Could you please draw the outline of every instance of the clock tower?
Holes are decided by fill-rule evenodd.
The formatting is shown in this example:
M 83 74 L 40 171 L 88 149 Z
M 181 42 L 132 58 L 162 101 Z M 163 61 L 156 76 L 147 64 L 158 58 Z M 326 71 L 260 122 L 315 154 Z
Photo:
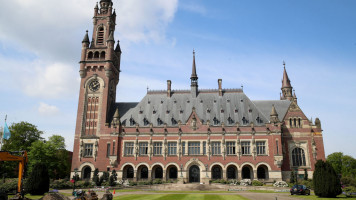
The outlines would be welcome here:
M 98 157 L 108 158 L 117 153 L 117 146 L 114 142 L 118 142 L 117 138 L 111 138 L 112 131 L 109 125 L 112 117 L 115 111 L 115 106 L 116 88 L 119 80 L 121 53 L 119 42 L 115 45 L 114 34 L 116 22 L 116 14 L 111 0 L 101 0 L 99 4 L 97 3 L 94 10 L 92 38 L 90 39 L 87 31 L 82 42 L 82 46 L 79 73 L 81 78 L 79 98 L 77 118 L 76 123 L 72 171 L 76 168 L 80 168 L 83 162 L 94 163 L 99 162 Z M 107 155 L 100 156 L 101 152 L 105 152 Z M 105 163 L 110 162 L 107 158 Z M 107 164 L 101 168 L 105 168 Z M 99 161 L 104 163 L 104 160 Z

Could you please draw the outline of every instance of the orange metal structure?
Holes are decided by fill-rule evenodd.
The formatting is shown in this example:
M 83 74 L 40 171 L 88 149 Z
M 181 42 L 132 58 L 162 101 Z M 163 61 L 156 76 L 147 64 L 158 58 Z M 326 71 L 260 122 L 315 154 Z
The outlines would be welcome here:
M 0 151 L 0 161 L 15 161 L 19 162 L 19 168 L 18 183 L 17 192 L 20 193 L 21 193 L 22 187 L 23 178 L 24 174 L 25 166 L 27 164 L 28 160 L 27 153 L 26 151 L 20 152 L 14 152 Z M 22 153 L 22 155 L 12 155 L 16 153 Z

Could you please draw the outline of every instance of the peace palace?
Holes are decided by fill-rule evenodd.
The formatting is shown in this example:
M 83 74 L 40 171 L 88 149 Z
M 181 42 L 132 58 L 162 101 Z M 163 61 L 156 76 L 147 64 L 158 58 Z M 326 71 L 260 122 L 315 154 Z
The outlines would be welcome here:
M 320 120 L 316 118 L 314 122 L 308 119 L 298 105 L 297 98 L 284 67 L 280 100 L 250 100 L 241 89 L 222 89 L 222 79 L 217 79 L 217 89 L 199 89 L 194 52 L 193 59 L 190 90 L 173 90 L 169 79 L 167 83 L 167 90 L 149 91 L 140 102 L 116 103 L 116 88 L 119 81 L 120 72 L 121 50 L 119 43 L 115 45 L 114 34 L 116 22 L 116 14 L 111 0 L 101 0 L 94 9 L 93 22 L 94 26 L 91 41 L 87 32 L 83 40 L 79 72 L 81 79 L 72 164 L 72 176 L 76 170 L 83 179 L 91 178 L 96 168 L 101 172 L 116 170 L 120 179 L 127 179 L 131 181 L 144 181 L 158 179 L 189 183 L 193 182 L 206 183 L 214 179 L 256 179 L 268 182 L 289 179 L 292 170 L 298 170 L 302 176 L 305 169 L 312 176 L 316 160 L 325 158 L 322 132 Z

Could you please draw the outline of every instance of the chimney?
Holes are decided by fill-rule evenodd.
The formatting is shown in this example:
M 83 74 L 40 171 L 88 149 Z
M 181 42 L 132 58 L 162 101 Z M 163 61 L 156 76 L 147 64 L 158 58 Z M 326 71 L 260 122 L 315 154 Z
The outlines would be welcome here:
M 219 95 L 219 96 L 223 96 L 222 91 L 222 79 L 218 79 Z
M 167 97 L 169 97 L 170 99 L 171 95 L 171 80 L 167 80 Z

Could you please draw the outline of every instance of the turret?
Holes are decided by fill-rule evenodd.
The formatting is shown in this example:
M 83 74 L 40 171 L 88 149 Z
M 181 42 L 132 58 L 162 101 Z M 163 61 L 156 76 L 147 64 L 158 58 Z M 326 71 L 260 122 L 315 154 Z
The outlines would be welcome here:
M 277 113 L 274 105 L 272 105 L 272 108 L 270 116 L 270 122 L 272 123 L 276 123 L 280 122 L 278 118 L 278 113 Z
M 293 89 L 290 82 L 288 75 L 286 71 L 285 64 L 285 62 L 283 62 L 284 68 L 282 83 L 282 89 L 281 87 L 282 93 L 282 98 L 280 98 L 284 100 L 286 99 L 291 100 L 293 99 L 292 92 Z

